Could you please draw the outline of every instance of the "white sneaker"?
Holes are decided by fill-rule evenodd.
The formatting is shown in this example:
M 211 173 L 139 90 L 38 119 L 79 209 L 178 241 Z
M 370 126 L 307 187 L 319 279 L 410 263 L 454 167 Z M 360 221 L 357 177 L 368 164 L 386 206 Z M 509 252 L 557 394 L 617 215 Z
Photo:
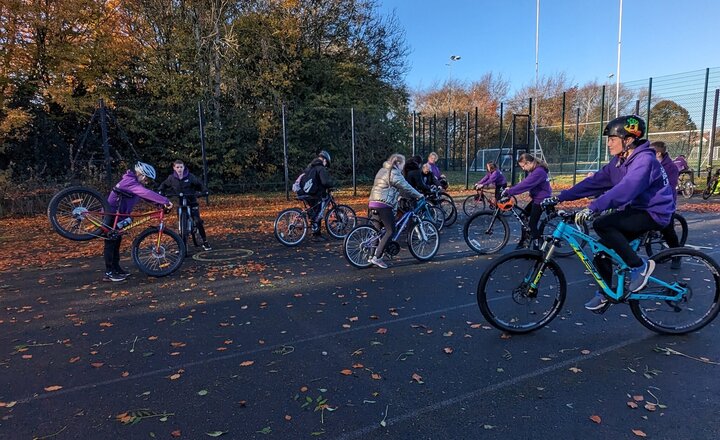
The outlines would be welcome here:
M 380 268 L 385 269 L 388 267 L 386 263 L 380 258 L 373 256 L 367 261 L 372 264 Z

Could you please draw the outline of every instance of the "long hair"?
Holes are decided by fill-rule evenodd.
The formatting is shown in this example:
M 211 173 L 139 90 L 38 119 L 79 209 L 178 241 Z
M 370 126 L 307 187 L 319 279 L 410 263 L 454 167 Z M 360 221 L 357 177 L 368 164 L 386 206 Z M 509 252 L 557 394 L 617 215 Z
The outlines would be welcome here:
M 397 153 L 394 153 L 385 161 L 391 164 L 391 166 L 395 166 L 401 170 L 403 169 L 405 162 L 405 156 L 401 154 Z
M 497 165 L 493 162 L 491 161 L 486 163 L 486 167 L 490 170 L 488 171 L 493 171 L 497 170 Z
M 519 162 L 529 163 L 533 164 L 533 170 L 538 166 L 544 168 L 546 172 L 549 172 L 549 167 L 546 162 L 535 157 L 529 153 L 524 153 L 519 156 L 518 161 Z

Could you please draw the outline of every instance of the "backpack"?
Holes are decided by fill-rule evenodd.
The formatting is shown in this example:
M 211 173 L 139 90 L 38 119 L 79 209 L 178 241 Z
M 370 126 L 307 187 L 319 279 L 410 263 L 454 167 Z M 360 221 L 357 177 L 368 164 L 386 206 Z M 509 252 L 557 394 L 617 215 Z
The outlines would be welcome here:
M 303 173 L 300 174 L 295 181 L 292 186 L 292 191 L 296 193 L 297 193 L 300 191 L 301 187 L 301 181 L 305 175 L 304 171 Z
M 293 185 L 293 189 L 298 196 L 303 195 L 316 195 L 321 189 L 317 167 L 312 167 L 311 169 L 303 173 L 298 177 Z

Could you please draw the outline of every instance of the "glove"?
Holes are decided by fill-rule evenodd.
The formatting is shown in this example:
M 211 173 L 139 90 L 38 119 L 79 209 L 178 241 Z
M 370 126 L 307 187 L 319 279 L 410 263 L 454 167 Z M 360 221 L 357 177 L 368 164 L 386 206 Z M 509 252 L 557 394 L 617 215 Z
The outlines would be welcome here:
M 578 224 L 587 223 L 591 222 L 594 218 L 595 217 L 595 213 L 588 208 L 585 208 L 575 214 L 575 223 Z
M 507 189 L 504 189 L 500 195 L 501 199 L 509 198 L 508 191 Z
M 558 204 L 559 203 L 560 203 L 559 199 L 556 195 L 551 197 L 545 198 L 541 203 L 541 207 L 545 208 L 549 206 L 553 206 Z

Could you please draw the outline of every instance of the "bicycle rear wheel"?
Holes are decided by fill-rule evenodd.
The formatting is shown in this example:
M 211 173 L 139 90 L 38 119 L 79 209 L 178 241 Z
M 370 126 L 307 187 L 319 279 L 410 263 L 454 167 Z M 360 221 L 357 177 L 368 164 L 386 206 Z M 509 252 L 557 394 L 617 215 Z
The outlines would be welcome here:
M 333 209 L 328 210 L 325 216 L 325 222 L 328 233 L 333 237 L 337 239 L 343 239 L 356 225 L 356 213 L 352 208 L 346 205 L 338 205 Z
M 445 226 L 450 226 L 456 222 L 457 218 L 457 208 L 452 197 L 445 193 L 441 193 L 437 204 L 445 213 Z
M 308 227 L 304 212 L 298 208 L 290 208 L 280 212 L 274 222 L 274 235 L 284 246 L 296 246 L 303 240 L 307 232 Z
M 509 240 L 510 234 L 509 226 L 506 220 L 500 216 L 496 216 L 494 212 L 490 211 L 481 211 L 469 218 L 466 222 L 463 229 L 463 235 L 467 244 L 471 249 L 479 254 L 488 254 L 497 252 L 503 248 Z
M 186 254 L 186 247 L 180 236 L 172 230 L 165 229 L 160 233 L 158 227 L 150 227 L 140 233 L 133 242 L 132 247 L 132 257 L 134 262 L 140 271 L 150 276 L 159 277 L 167 276 L 177 270 L 182 264 Z
M 679 183 L 678 185 L 683 196 L 688 199 L 694 195 L 694 188 L 695 186 L 690 176 L 686 173 L 681 173 L 679 177 Z
M 469 217 L 478 212 L 486 209 L 486 204 L 485 199 L 477 195 L 470 195 L 464 200 L 463 205 L 463 210 L 465 214 Z
M 720 266 L 711 258 L 699 251 L 688 248 L 672 248 L 656 254 L 652 258 L 656 265 L 655 269 L 646 288 L 640 291 L 638 295 L 674 295 L 674 291 L 660 284 L 661 282 L 682 287 L 687 290 L 680 300 L 674 301 L 650 298 L 637 300 L 632 299 L 628 301 L 633 314 L 644 326 L 658 333 L 671 334 L 683 334 L 698 330 L 710 323 L 717 316 L 720 309 Z
M 72 187 L 62 190 L 54 195 L 48 206 L 48 217 L 53 228 L 62 237 L 75 241 L 86 241 L 97 237 L 102 233 L 102 229 L 96 225 L 102 224 L 104 215 L 110 214 L 110 208 L 106 198 L 93 189 L 81 187 Z
M 660 231 L 650 231 L 645 242 L 645 249 L 648 256 L 651 256 L 665 249 L 668 249 L 668 245 L 665 240 Z M 673 223 L 673 227 L 678 238 L 680 246 L 684 246 L 687 240 L 688 234 L 688 227 L 687 222 L 683 216 L 677 213 L 674 213 L 672 219 Z
M 562 220 L 561 216 L 555 216 L 549 219 L 546 218 L 542 221 L 540 227 L 541 235 L 546 236 L 552 235 L 552 234 Z M 569 256 L 574 254 L 574 252 L 567 241 L 561 240 L 555 246 L 554 256 L 563 257 Z M 577 226 L 585 235 L 589 234 L 589 229 L 586 223 L 582 222 L 582 226 Z M 585 240 L 579 242 L 580 247 L 582 248 L 587 244 Z
M 552 321 L 563 306 L 566 296 L 566 278 L 558 264 L 553 260 L 549 260 L 545 265 L 536 291 L 530 288 L 530 281 L 536 278 L 544 260 L 543 254 L 539 251 L 523 250 L 505 255 L 494 261 L 482 275 L 477 288 L 477 300 L 481 313 L 490 324 L 499 329 L 511 333 L 527 333 L 540 328 Z
M 379 241 L 379 233 L 374 227 L 367 225 L 360 225 L 351 230 L 345 238 L 343 244 L 343 253 L 347 261 L 352 265 L 358 268 L 366 268 L 372 264 L 368 261 L 374 254 Z
M 432 222 L 426 220 L 422 220 L 416 224 L 408 231 L 407 239 L 409 251 L 417 260 L 426 261 L 434 257 L 439 249 L 439 234 L 437 228 Z

